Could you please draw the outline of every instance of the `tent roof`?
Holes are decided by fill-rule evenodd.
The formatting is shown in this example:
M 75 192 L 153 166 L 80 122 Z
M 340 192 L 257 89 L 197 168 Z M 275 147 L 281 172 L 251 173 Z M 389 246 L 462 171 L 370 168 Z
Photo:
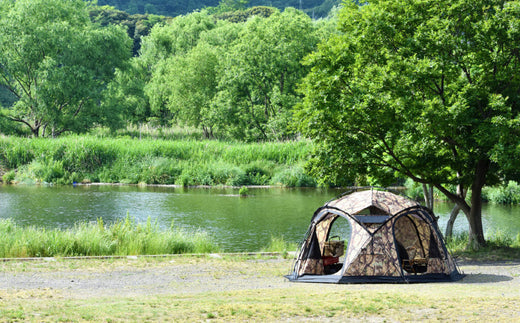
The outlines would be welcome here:
M 388 215 L 393 215 L 404 209 L 414 206 L 418 206 L 419 203 L 402 196 L 394 194 L 390 192 L 371 189 L 352 193 L 341 197 L 328 203 L 327 206 L 333 206 L 342 210 L 349 214 L 354 215 L 368 208 L 372 209 L 376 208 Z

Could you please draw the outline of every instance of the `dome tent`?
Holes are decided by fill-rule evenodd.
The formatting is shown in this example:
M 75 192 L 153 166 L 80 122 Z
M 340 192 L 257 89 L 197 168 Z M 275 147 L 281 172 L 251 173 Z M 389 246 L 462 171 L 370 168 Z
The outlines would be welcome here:
M 290 281 L 301 282 L 350 283 L 396 282 L 429 282 L 454 281 L 464 277 L 458 270 L 454 261 L 447 250 L 437 226 L 436 219 L 430 210 L 410 199 L 387 191 L 387 190 L 370 189 L 346 194 L 317 209 L 312 218 L 309 229 L 297 254 L 291 274 L 286 276 Z M 350 234 L 349 238 L 344 236 L 337 240 L 333 239 L 334 232 L 339 231 L 335 227 L 341 223 L 350 227 L 350 231 L 339 228 L 343 235 Z M 343 247 L 345 240 L 348 241 L 346 253 Z

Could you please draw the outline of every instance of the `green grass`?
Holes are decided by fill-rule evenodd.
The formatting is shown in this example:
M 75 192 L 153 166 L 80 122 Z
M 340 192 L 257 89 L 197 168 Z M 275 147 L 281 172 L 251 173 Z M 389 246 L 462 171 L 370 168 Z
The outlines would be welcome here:
M 514 237 L 500 232 L 497 232 L 488 236 L 486 245 L 478 250 L 467 249 L 468 237 L 467 233 L 455 235 L 451 238 L 447 239 L 446 245 L 451 254 L 458 257 L 470 259 L 488 261 L 503 260 L 520 259 L 520 234 L 518 234 Z
M 270 242 L 266 247 L 261 250 L 263 252 L 278 252 L 284 254 L 282 255 L 287 255 L 288 252 L 292 251 L 296 251 L 297 247 L 297 243 L 287 242 L 283 236 L 271 236 L 271 238 Z
M 0 137 L 0 167 L 5 170 L 4 181 L 23 183 L 46 183 L 69 184 L 75 182 L 95 182 L 118 183 L 175 184 L 187 186 L 196 185 L 231 185 L 235 186 L 250 185 L 315 186 L 316 182 L 306 174 L 302 166 L 305 162 L 311 150 L 311 143 L 307 141 L 299 141 L 252 143 L 225 142 L 209 140 L 199 141 L 190 139 L 178 140 L 170 140 L 146 138 L 141 140 L 128 137 L 116 138 L 102 138 L 90 135 L 61 137 L 56 139 L 44 138 L 36 138 Z
M 25 257 L 82 256 L 106 256 L 115 255 L 119 256 L 134 255 L 176 254 L 187 253 L 204 253 L 215 252 L 219 250 L 217 246 L 206 233 L 201 231 L 191 232 L 172 227 L 167 230 L 163 230 L 149 220 L 146 224 L 139 224 L 128 217 L 109 225 L 105 225 L 101 219 L 94 223 L 79 223 L 72 228 L 64 230 L 33 227 L 23 227 L 16 224 L 10 219 L 0 219 L 0 257 L 7 258 Z

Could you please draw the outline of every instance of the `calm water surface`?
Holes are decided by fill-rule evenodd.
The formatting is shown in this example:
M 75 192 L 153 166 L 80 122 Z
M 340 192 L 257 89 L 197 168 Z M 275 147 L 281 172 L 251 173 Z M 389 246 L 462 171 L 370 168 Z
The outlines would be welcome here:
M 109 186 L 47 187 L 17 185 L 19 186 L 0 186 L 0 218 L 11 218 L 21 225 L 33 225 L 51 228 L 68 228 L 79 222 L 90 222 L 102 217 L 106 224 L 128 216 L 139 222 L 144 222 L 149 218 L 165 228 L 173 224 L 188 230 L 200 229 L 208 232 L 225 251 L 256 251 L 268 244 L 272 236 L 283 236 L 287 241 L 299 242 L 305 233 L 313 212 L 327 201 L 340 194 L 338 190 L 300 189 L 249 189 L 250 196 L 246 198 L 239 198 L 237 189 L 194 189 L 162 187 Z M 507 207 L 486 205 L 483 212 L 485 229 L 489 232 L 501 231 L 513 235 L 520 233 L 520 207 Z M 447 203 L 437 203 L 436 212 L 440 217 L 439 224 L 443 231 L 451 206 Z M 467 222 L 464 216 L 459 216 L 455 224 L 455 231 L 466 231 Z

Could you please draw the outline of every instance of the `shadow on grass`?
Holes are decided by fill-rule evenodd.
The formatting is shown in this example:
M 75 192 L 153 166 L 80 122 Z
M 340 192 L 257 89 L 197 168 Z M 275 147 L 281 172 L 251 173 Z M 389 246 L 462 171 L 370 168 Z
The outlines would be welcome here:
M 491 283 L 504 282 L 513 280 L 513 277 L 508 276 L 504 275 L 484 274 L 466 274 L 466 276 L 462 279 L 461 283 L 472 284 L 478 284 Z

